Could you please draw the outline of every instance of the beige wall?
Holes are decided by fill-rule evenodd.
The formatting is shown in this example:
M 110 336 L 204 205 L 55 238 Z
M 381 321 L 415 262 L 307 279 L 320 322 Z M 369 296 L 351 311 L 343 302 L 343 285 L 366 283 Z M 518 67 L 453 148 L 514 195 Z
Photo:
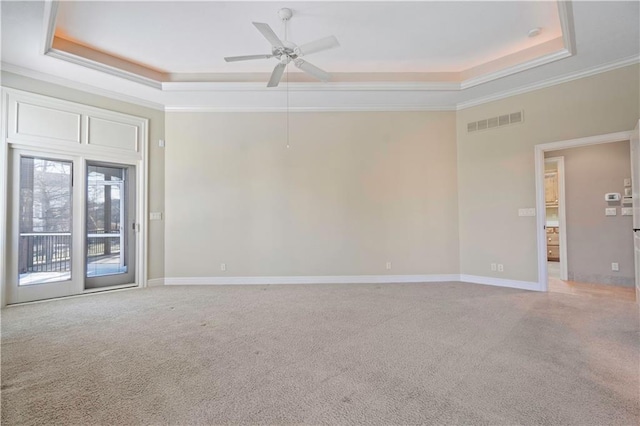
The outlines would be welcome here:
M 83 104 L 142 117 L 149 119 L 149 201 L 149 211 L 157 211 L 162 212 L 164 208 L 164 149 L 158 147 L 157 140 L 164 138 L 164 111 L 155 110 L 72 89 L 2 71 L 2 86 L 40 94 Z M 164 223 L 160 221 L 149 222 L 148 279 L 162 278 L 164 274 Z
M 606 193 L 613 192 L 624 194 L 624 178 L 631 178 L 630 155 L 629 141 L 619 142 L 546 152 L 544 157 L 564 157 L 565 190 L 568 262 L 568 278 L 573 281 L 619 285 L 633 287 L 635 282 L 632 216 L 621 216 L 621 202 L 609 203 L 603 198 Z M 616 207 L 617 216 L 605 216 L 606 207 Z M 618 262 L 620 270 L 616 272 L 611 270 L 611 262 Z
M 470 108 L 458 112 L 457 119 L 458 138 L 458 178 L 461 273 L 527 281 L 537 281 L 536 227 L 534 217 L 518 217 L 518 208 L 535 206 L 534 145 L 551 142 L 633 129 L 640 115 L 639 100 L 639 66 L 635 65 Z M 473 133 L 466 132 L 466 123 L 518 110 L 524 110 L 524 123 Z M 493 262 L 504 264 L 504 273 L 492 272 L 489 265 Z
M 456 274 L 459 268 L 455 122 L 455 112 L 389 113 L 350 113 L 291 113 L 290 149 L 286 148 L 285 115 L 280 113 L 168 113 L 166 117 L 166 277 L 409 274 Z M 393 263 L 392 271 L 385 270 L 387 260 Z M 221 272 L 220 263 L 226 263 L 227 271 Z
M 265 275 L 433 274 L 458 273 L 528 281 L 537 281 L 535 218 L 517 216 L 518 208 L 535 206 L 534 160 L 533 148 L 536 144 L 632 129 L 639 116 L 639 67 L 635 65 L 455 112 L 389 113 L 299 113 L 291 115 L 291 149 L 285 149 L 284 114 L 268 113 L 165 113 L 3 72 L 2 85 L 150 118 L 150 211 L 165 211 L 166 221 L 150 222 L 149 278 L 174 277 Z M 523 109 L 525 123 L 468 134 L 465 123 Z M 504 273 L 490 271 L 491 262 L 505 264 Z M 166 133 L 168 154 L 155 142 Z M 220 263 L 227 263 L 227 272 L 220 272 Z M 387 261 L 393 262 L 392 271 L 384 269 Z

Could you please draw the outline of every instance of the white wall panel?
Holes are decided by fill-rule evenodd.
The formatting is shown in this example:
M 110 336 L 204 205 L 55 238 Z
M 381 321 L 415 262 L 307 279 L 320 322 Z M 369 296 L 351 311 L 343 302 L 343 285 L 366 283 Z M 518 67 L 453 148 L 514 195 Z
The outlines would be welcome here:
M 88 124 L 87 143 L 90 145 L 107 147 L 126 150 L 128 151 L 137 152 L 139 144 L 138 139 L 139 134 L 138 126 L 90 116 L 87 119 Z
M 77 144 L 81 142 L 80 138 L 81 114 L 51 107 L 44 105 L 35 105 L 24 102 L 15 101 L 12 106 L 15 112 L 15 117 L 11 124 L 10 137 L 21 140 L 31 140 L 45 138 Z

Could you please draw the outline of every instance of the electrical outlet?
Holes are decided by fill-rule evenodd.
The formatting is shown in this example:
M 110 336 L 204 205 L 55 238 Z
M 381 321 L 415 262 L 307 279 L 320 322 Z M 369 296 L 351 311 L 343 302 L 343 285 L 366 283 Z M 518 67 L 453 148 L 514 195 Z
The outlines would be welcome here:
M 392 268 L 392 262 L 386 262 L 386 268 L 387 270 L 391 270 Z
M 162 220 L 162 213 L 160 212 L 150 212 L 150 220 L 154 221 L 158 220 Z
M 605 208 L 605 216 L 616 216 L 617 214 L 617 210 L 614 206 L 613 208 Z
M 498 264 L 497 266 L 498 272 L 504 272 L 504 265 L 502 264 Z
M 226 271 L 226 265 L 225 263 L 221 263 L 220 266 L 220 270 L 222 271 Z
M 491 271 L 496 271 L 497 269 L 497 264 L 495 263 L 491 263 Z
M 631 207 L 622 207 L 621 210 L 621 215 L 624 216 L 632 216 L 633 214 L 633 208 Z
M 614 262 L 612 263 L 611 264 L 611 270 L 614 271 L 619 271 L 619 263 L 615 262 Z

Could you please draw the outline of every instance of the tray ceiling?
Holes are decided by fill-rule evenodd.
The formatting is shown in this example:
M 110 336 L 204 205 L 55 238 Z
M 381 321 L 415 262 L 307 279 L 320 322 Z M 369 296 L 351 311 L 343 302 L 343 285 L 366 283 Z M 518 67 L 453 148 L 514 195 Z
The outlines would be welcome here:
M 315 82 L 291 66 L 292 107 L 329 109 L 338 104 L 348 108 L 376 105 L 382 108 L 428 109 L 455 108 L 548 82 L 638 62 L 640 14 L 639 2 L 563 2 L 547 1 L 525 2 L 421 2 L 208 2 L 160 1 L 122 2 L 96 1 L 50 2 L 2 2 L 2 67 L 7 70 L 52 79 L 71 79 L 87 87 L 161 106 L 227 108 L 280 108 L 282 87 L 268 90 L 263 88 L 276 60 L 225 63 L 223 56 L 269 53 L 269 45 L 250 22 L 266 22 L 284 39 L 283 26 L 276 13 L 284 6 L 294 10 L 287 38 L 299 44 L 334 34 L 342 46 L 305 58 L 333 74 L 330 83 Z M 529 29 L 542 28 L 538 37 L 527 37 Z

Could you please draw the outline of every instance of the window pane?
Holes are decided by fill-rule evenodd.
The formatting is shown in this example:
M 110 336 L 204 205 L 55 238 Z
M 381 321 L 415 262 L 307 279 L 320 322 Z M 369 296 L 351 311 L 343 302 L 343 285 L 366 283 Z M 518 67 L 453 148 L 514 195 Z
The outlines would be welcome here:
M 71 162 L 25 157 L 20 159 L 19 244 L 19 285 L 27 285 L 63 281 L 71 279 L 71 240 L 72 218 L 72 166 Z

